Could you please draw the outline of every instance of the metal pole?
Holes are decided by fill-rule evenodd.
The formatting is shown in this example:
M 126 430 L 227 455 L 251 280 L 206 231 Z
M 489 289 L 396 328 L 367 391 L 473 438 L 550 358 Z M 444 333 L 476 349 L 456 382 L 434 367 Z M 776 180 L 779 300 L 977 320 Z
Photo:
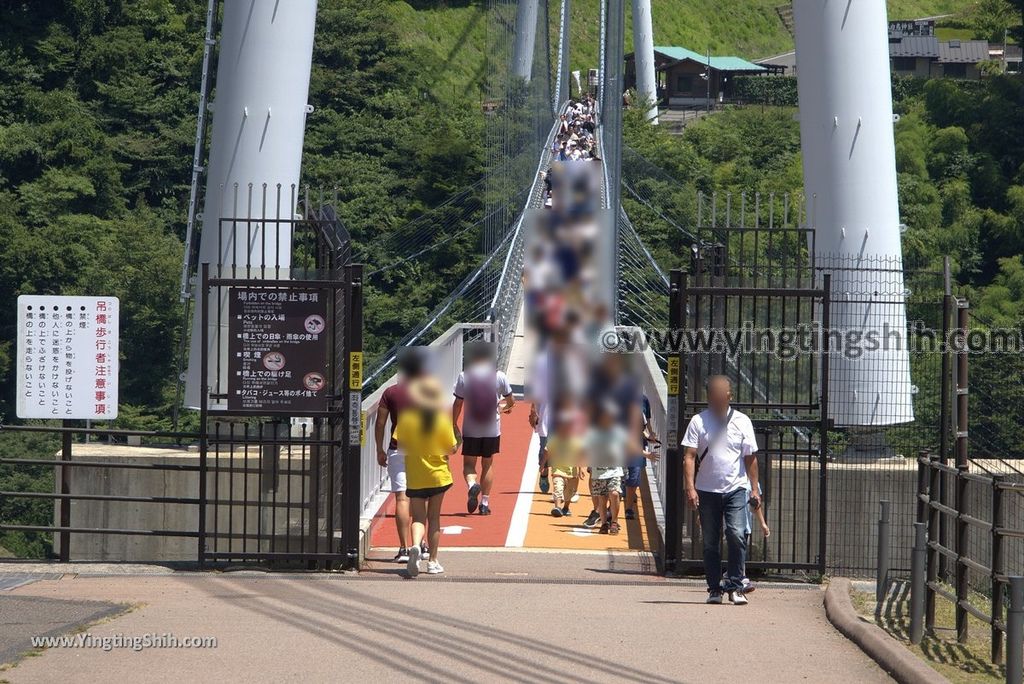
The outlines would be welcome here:
M 206 545 L 206 517 L 208 466 L 208 409 L 209 403 L 208 370 L 210 349 L 208 344 L 209 328 L 209 263 L 205 262 L 201 266 L 201 283 L 200 298 L 198 304 L 201 308 L 200 322 L 201 348 L 200 375 L 202 382 L 200 393 L 199 439 L 199 500 L 197 554 L 197 568 L 203 569 Z
M 889 551 L 890 541 L 890 502 L 886 500 L 880 500 L 880 517 L 878 523 L 877 551 L 876 586 L 876 616 L 881 613 L 881 607 L 885 596 L 890 568 L 890 555 Z
M 925 523 L 917 521 L 914 525 L 915 536 L 912 557 L 911 581 L 910 620 L 910 640 L 912 644 L 918 644 L 923 640 L 924 626 L 924 614 L 926 583 L 927 530 Z
M 969 324 L 968 315 L 968 305 L 965 299 L 957 302 L 957 325 L 960 337 L 960 348 L 956 351 L 957 375 L 956 407 L 957 411 L 956 460 L 957 475 L 956 480 L 956 509 L 958 513 L 956 524 L 956 550 L 957 554 L 956 575 L 956 589 L 957 603 L 955 612 L 958 643 L 967 643 L 969 630 L 968 615 L 965 606 L 969 599 L 969 568 L 963 559 L 968 556 L 969 526 L 963 516 L 970 510 L 968 502 L 968 481 L 965 476 L 968 470 L 968 358 L 965 341 Z
M 916 513 L 915 521 L 918 522 L 926 523 L 928 519 L 929 498 L 929 470 L 927 466 L 927 462 L 929 455 L 927 451 L 921 451 L 918 455 Z
M 711 107 L 711 51 L 709 46 L 707 55 L 706 76 L 706 111 L 710 113 Z
M 361 370 L 356 377 L 351 361 L 356 358 L 361 369 L 363 348 L 363 322 L 362 265 L 355 264 L 348 267 L 349 279 L 349 305 L 347 310 L 346 355 L 350 362 L 348 366 L 348 383 L 346 390 L 348 415 L 345 421 L 347 431 L 343 430 L 347 438 L 340 452 L 344 454 L 342 465 L 342 513 L 341 530 L 346 569 L 357 569 L 359 548 L 359 527 L 362 504 L 360 495 L 361 473 L 361 415 L 362 391 Z
M 932 498 L 938 490 L 941 479 L 941 473 L 935 466 L 939 459 L 938 455 L 929 455 L 929 462 L 930 478 L 929 493 L 928 538 L 930 542 L 928 546 L 926 610 L 925 623 L 928 633 L 934 633 L 935 611 L 935 594 L 934 587 L 938 580 L 939 565 L 938 560 L 941 556 L 937 549 L 931 545 L 935 543 L 936 535 L 940 528 L 941 513 L 932 504 Z
M 1022 684 L 1024 680 L 1024 640 L 1024 577 L 1020 576 L 1009 577 L 1010 597 L 1010 605 L 1007 618 L 1007 631 L 1006 684 Z
M 951 349 L 948 338 L 952 324 L 953 299 L 951 292 L 951 276 L 948 257 L 944 267 L 945 290 L 942 307 L 942 337 L 940 341 L 941 359 L 940 431 L 938 460 L 944 465 L 948 463 L 950 434 L 953 428 L 954 418 L 951 412 L 952 408 L 951 403 L 953 372 Z M 948 523 L 945 516 L 940 516 L 939 523 L 938 536 L 932 535 L 933 540 L 937 538 L 942 547 L 950 547 Z M 938 482 L 938 490 L 931 490 L 944 506 L 949 506 L 949 494 L 945 475 L 939 475 Z M 948 577 L 947 558 L 940 554 L 937 567 L 938 576 L 944 578 Z
M 59 534 L 60 545 L 59 558 L 60 562 L 70 562 L 70 532 L 65 530 L 71 526 L 71 507 L 70 488 L 70 479 L 71 475 L 69 467 L 63 466 L 60 469 L 60 489 L 62 496 L 59 506 L 60 524 L 62 530 Z M 61 462 L 68 462 L 72 461 L 72 439 L 74 433 L 69 430 L 72 426 L 70 420 L 64 420 L 61 425 L 67 430 L 62 433 L 62 439 Z
M 663 570 L 667 575 L 676 571 L 676 563 L 679 558 L 682 538 L 682 514 L 685 506 L 683 491 L 685 486 L 683 464 L 683 451 L 680 446 L 680 430 L 683 424 L 679 409 L 681 402 L 680 398 L 682 361 L 680 352 L 675 349 L 668 358 L 667 399 L 667 432 L 666 468 L 665 535 L 663 547 Z M 669 315 L 669 330 L 678 330 L 681 325 L 681 300 L 685 291 L 684 276 L 680 269 L 673 269 L 670 274 Z
M 819 414 L 821 422 L 819 440 L 819 522 L 818 539 L 819 543 L 818 556 L 819 574 L 824 577 L 827 567 L 827 540 L 828 486 L 827 469 L 829 449 L 829 430 L 831 426 L 829 407 L 829 392 L 831 367 L 830 360 L 831 274 L 825 273 L 822 281 L 823 292 L 820 327 L 822 331 L 821 370 L 820 377 L 821 381 Z
M 991 549 L 991 583 L 992 589 L 991 604 L 991 662 L 996 663 L 1001 662 L 1003 654 L 1003 634 L 998 625 L 1002 622 L 1005 591 L 1005 586 L 1000 578 L 1004 572 L 1005 555 L 1002 530 L 1004 523 L 1002 496 L 1003 491 L 1002 486 L 1005 476 L 995 475 L 992 479 L 992 500 L 990 541 Z
M 696 412 L 701 400 L 700 390 L 707 378 L 701 363 L 701 354 L 689 353 L 687 359 L 686 391 L 685 395 Z M 688 511 L 688 529 L 691 543 L 690 554 L 691 559 L 698 560 L 702 558 L 702 532 L 697 511 Z M 691 271 L 696 287 L 705 286 L 705 264 L 702 250 L 697 246 L 693 246 L 691 253 Z M 684 308 L 685 324 L 687 329 L 697 329 L 704 325 L 703 306 L 706 296 L 695 295 L 692 316 Z M 683 409 L 681 415 L 687 412 Z

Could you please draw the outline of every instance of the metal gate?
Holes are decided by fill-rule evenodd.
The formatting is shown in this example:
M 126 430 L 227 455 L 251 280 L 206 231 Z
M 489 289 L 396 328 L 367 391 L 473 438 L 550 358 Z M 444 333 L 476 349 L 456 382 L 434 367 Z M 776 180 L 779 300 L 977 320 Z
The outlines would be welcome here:
M 222 218 L 222 234 L 257 234 L 248 243 L 286 244 L 291 252 L 286 269 L 275 256 L 260 255 L 259 264 L 201 266 L 202 376 L 209 383 L 200 407 L 200 469 L 199 563 L 266 561 L 302 564 L 309 569 L 357 566 L 359 537 L 362 356 L 362 266 L 349 264 L 349 236 L 329 206 L 293 219 Z M 318 341 L 323 334 L 324 372 L 307 373 L 300 382 L 322 401 L 311 405 L 302 388 L 280 390 L 282 399 L 251 398 L 259 407 L 246 407 L 230 389 L 235 375 L 251 372 L 233 369 L 233 357 L 249 354 L 234 349 L 234 338 L 249 334 L 236 332 L 234 319 L 246 317 L 232 310 L 232 298 L 245 295 L 279 301 L 325 303 L 320 314 L 309 316 Z M 289 361 L 281 354 L 274 362 L 280 375 Z
M 827 527 L 828 380 L 830 279 L 826 273 L 816 279 L 808 261 L 766 267 L 744 262 L 742 249 L 730 260 L 723 244 L 694 247 L 690 272 L 672 271 L 670 288 L 670 330 L 679 331 L 668 356 L 668 438 L 671 445 L 678 445 L 690 417 L 705 407 L 704 384 L 710 375 L 724 374 L 733 381 L 733 406 L 752 418 L 759 444 L 758 458 L 765 513 L 772 535 L 765 539 L 755 521 L 748 552 L 747 569 L 825 572 Z M 682 486 L 670 487 L 666 509 L 665 570 L 678 573 L 702 567 L 702 541 L 695 511 L 685 509 Z M 668 451 L 666 478 L 669 483 L 683 483 L 682 449 L 677 446 Z

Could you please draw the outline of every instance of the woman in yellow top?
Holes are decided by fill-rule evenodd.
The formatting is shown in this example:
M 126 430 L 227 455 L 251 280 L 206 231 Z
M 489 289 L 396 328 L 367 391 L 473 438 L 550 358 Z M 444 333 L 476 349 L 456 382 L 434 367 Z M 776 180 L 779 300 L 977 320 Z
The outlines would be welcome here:
M 440 535 L 440 513 L 445 492 L 452 486 L 453 480 L 448 461 L 449 456 L 456 451 L 459 441 L 445 403 L 444 393 L 439 382 L 434 377 L 420 377 L 409 385 L 409 396 L 412 406 L 401 414 L 394 432 L 400 450 L 405 454 L 407 485 L 406 493 L 410 501 L 412 544 L 409 549 L 408 572 L 411 578 L 419 574 L 420 544 L 429 526 L 429 556 L 427 574 L 439 574 L 445 571 L 437 560 Z

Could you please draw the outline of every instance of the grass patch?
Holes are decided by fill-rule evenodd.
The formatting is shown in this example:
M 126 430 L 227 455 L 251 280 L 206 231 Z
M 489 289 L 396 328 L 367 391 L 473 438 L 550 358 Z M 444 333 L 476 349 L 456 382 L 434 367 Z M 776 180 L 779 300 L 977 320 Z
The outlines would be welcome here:
M 873 594 L 853 590 L 851 598 L 855 609 L 862 618 L 877 624 L 917 656 L 925 660 L 928 664 L 954 684 L 1002 684 L 1005 680 L 1005 666 L 990 663 L 990 626 L 968 614 L 969 640 L 964 645 L 956 641 L 954 605 L 941 597 L 936 596 L 935 635 L 926 634 L 921 644 L 914 646 L 909 642 L 909 597 L 893 606 L 890 614 L 876 620 L 874 616 L 875 601 Z M 987 606 L 987 599 L 980 595 L 972 596 L 972 602 L 979 606 Z
M 974 30 L 967 28 L 941 27 L 936 27 L 935 31 L 937 39 L 941 41 L 946 41 L 958 39 L 966 41 L 974 39 Z

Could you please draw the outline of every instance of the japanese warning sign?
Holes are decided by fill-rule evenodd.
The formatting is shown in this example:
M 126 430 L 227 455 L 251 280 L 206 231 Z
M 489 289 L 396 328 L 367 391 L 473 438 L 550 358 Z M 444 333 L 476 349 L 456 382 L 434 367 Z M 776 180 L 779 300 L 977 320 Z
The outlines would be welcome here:
M 230 291 L 229 324 L 228 410 L 254 410 L 285 411 L 300 415 L 304 411 L 324 411 L 328 410 L 329 390 L 327 363 L 328 336 L 327 325 L 328 294 L 324 291 L 235 287 Z
M 18 314 L 17 415 L 21 418 L 82 419 L 115 419 L 118 414 L 119 301 L 116 297 L 59 296 L 23 295 L 18 298 Z

